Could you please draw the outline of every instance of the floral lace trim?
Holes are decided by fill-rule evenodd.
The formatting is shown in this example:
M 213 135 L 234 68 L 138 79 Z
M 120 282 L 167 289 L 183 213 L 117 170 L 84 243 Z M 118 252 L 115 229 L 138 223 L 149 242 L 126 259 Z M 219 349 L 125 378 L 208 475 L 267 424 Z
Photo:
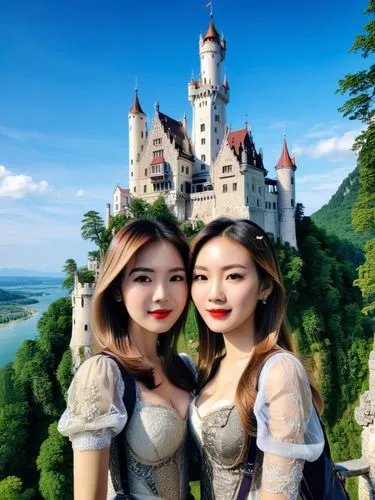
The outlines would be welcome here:
M 104 429 L 94 432 L 92 431 L 88 432 L 84 432 L 76 434 L 70 438 L 73 450 L 86 451 L 84 450 L 103 449 L 108 447 L 111 445 L 112 433 L 110 429 Z
M 262 486 L 262 490 L 274 493 L 280 493 L 285 495 L 288 500 L 295 500 L 298 498 L 299 488 L 303 473 L 304 460 L 290 460 L 288 463 L 288 468 L 285 473 L 285 467 L 281 468 L 278 464 L 269 465 L 263 464 Z

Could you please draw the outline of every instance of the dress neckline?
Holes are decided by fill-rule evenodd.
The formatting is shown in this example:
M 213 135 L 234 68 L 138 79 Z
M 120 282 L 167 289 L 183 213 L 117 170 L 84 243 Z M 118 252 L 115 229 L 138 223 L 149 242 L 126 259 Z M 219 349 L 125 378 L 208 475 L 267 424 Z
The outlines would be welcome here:
M 173 415 L 181 424 L 185 424 L 188 418 L 189 409 L 190 403 L 188 404 L 184 418 L 181 418 L 181 417 L 178 413 L 173 407 L 165 405 L 161 403 L 153 403 L 142 400 L 141 390 L 140 389 L 137 383 L 136 384 L 136 395 L 137 397 L 136 406 L 138 405 L 142 407 L 140 408 L 146 407 L 159 408 L 165 410 Z
M 216 413 L 225 409 L 232 409 L 236 406 L 234 402 L 230 403 L 222 404 L 208 410 L 209 411 L 202 416 L 201 415 L 199 410 L 200 406 L 199 408 L 196 403 L 197 401 L 197 397 L 199 396 L 196 396 L 191 403 L 199 419 L 202 421 L 204 420 L 211 415 Z M 227 400 L 219 400 L 216 402 L 223 401 L 229 401 Z

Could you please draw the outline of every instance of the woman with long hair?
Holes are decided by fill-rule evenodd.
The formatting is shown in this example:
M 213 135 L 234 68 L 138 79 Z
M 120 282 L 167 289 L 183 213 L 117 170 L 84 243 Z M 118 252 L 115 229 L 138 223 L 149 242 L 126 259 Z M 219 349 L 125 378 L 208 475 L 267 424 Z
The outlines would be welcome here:
M 193 435 L 201 451 L 202 459 L 201 500 L 245 498 L 267 500 L 297 499 L 305 459 L 313 462 L 321 455 L 324 445 L 324 437 L 314 405 L 319 410 L 322 405 L 319 394 L 310 381 L 295 352 L 286 323 L 286 297 L 275 254 L 267 234 L 256 224 L 250 221 L 219 218 L 206 225 L 193 241 L 191 251 L 192 281 L 192 298 L 196 308 L 199 333 L 198 393 L 190 408 L 190 423 Z M 257 453 L 251 483 L 244 497 L 244 471 L 252 436 L 256 436 Z
M 92 305 L 92 326 L 98 354 L 85 361 L 77 371 L 68 392 L 67 408 L 60 420 L 58 430 L 72 441 L 74 460 L 74 499 L 79 500 L 101 500 L 114 497 L 139 499 L 160 498 L 172 500 L 189 498 L 185 440 L 187 429 L 186 416 L 195 382 L 189 359 L 177 355 L 177 342 L 187 314 L 189 289 L 188 263 L 189 251 L 186 241 L 175 225 L 162 221 L 142 219 L 130 223 L 117 233 L 111 243 L 100 272 Z M 135 385 L 134 410 L 128 420 L 126 398 L 132 389 L 132 381 Z M 117 445 L 116 456 L 112 467 L 113 441 L 121 432 L 125 432 L 124 441 Z M 124 491 L 119 477 L 125 477 L 128 491 Z M 110 459 L 112 481 L 107 482 Z

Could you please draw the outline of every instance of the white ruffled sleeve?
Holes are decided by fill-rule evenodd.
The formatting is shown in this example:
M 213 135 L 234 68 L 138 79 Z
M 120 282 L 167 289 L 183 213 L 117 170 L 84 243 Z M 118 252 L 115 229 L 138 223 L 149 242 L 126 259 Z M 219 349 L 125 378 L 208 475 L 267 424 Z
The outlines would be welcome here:
M 292 500 L 297 499 L 305 460 L 314 461 L 320 456 L 324 447 L 324 438 L 320 423 L 312 402 L 312 395 L 306 372 L 299 360 L 289 353 L 280 353 L 271 357 L 265 364 L 259 377 L 258 394 L 255 402 L 254 411 L 257 422 L 257 446 L 264 452 L 261 490 L 270 492 L 283 494 L 285 498 Z
M 112 438 L 121 432 L 127 422 L 127 413 L 123 402 L 124 384 L 120 371 L 115 361 L 106 356 L 98 355 L 90 358 L 82 364 L 75 375 L 68 392 L 67 408 L 59 420 L 58 427 L 59 432 L 71 440 L 73 449 L 80 450 L 102 449 L 110 446 Z

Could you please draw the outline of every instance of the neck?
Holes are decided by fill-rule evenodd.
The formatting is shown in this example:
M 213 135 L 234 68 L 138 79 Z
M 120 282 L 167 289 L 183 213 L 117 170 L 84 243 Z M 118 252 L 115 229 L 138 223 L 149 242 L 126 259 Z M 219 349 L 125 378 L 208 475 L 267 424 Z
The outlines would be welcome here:
M 158 359 L 157 348 L 157 342 L 158 336 L 156 333 L 150 332 L 142 328 L 137 324 L 130 320 L 129 322 L 128 333 L 132 344 L 135 348 L 141 355 L 146 357 L 150 362 L 154 363 Z
M 255 330 L 254 319 L 252 316 L 251 320 L 246 322 L 246 324 L 241 326 L 230 332 L 223 334 L 226 352 L 226 361 L 232 362 L 239 361 L 246 358 L 248 360 L 255 343 Z

